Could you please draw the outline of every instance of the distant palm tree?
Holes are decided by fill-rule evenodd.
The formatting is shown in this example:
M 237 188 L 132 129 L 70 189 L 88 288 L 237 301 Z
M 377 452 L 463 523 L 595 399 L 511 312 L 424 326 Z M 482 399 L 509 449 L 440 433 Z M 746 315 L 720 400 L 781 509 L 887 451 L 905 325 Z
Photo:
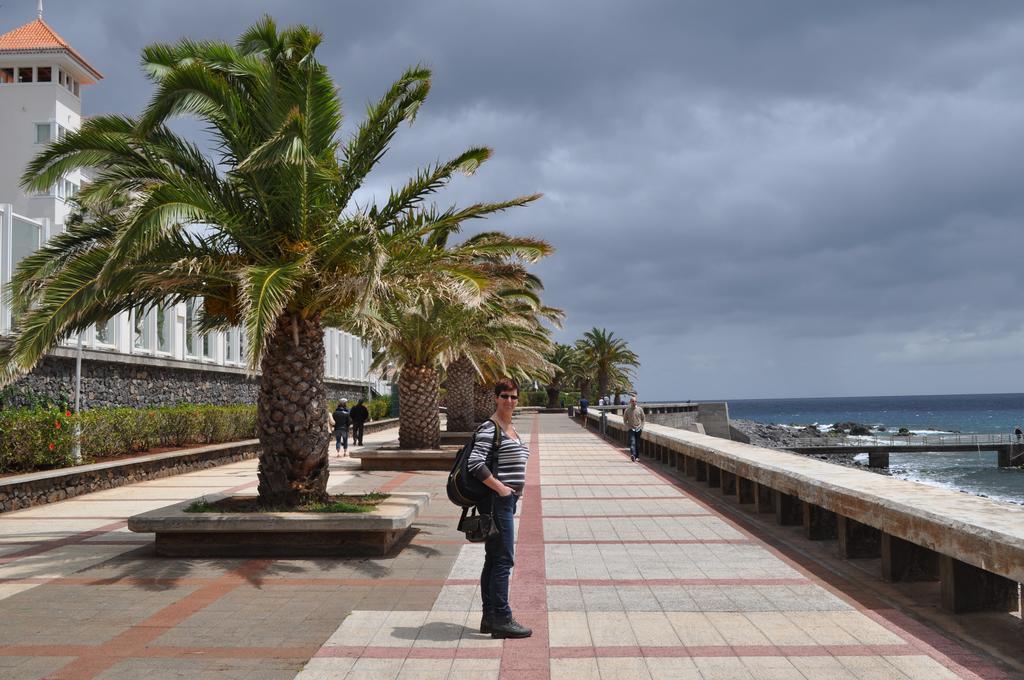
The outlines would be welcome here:
M 412 294 L 440 278 L 472 290 L 481 284 L 474 271 L 431 244 L 457 229 L 461 222 L 532 201 L 535 196 L 441 211 L 422 203 L 456 173 L 470 174 L 491 155 L 488 148 L 473 148 L 449 161 L 422 170 L 379 205 L 354 205 L 352 197 L 387 149 L 401 123 L 411 123 L 430 89 L 431 71 L 420 66 L 407 70 L 375 105 L 345 145 L 338 142 L 342 119 L 336 85 L 315 55 L 322 34 L 304 25 L 279 30 L 267 16 L 243 33 L 236 44 L 189 40 L 146 47 L 142 65 L 157 89 L 139 118 L 109 115 L 87 119 L 79 130 L 48 146 L 29 166 L 22 183 L 28 191 L 45 190 L 71 169 L 92 167 L 94 178 L 78 195 L 82 206 L 99 217 L 74 224 L 20 264 L 10 289 L 19 331 L 0 357 L 3 381 L 31 369 L 48 349 L 67 337 L 129 309 L 202 299 L 204 311 L 199 332 L 245 326 L 249 367 L 262 370 L 258 399 L 259 495 L 264 505 L 288 505 L 325 496 L 328 477 L 328 439 L 324 383 L 324 328 Z M 166 126 L 177 115 L 193 115 L 205 123 L 219 155 L 214 161 Z
M 540 362 L 549 344 L 545 330 L 531 321 L 530 310 L 540 301 L 531 291 L 509 287 L 501 287 L 499 282 L 524 278 L 513 274 L 515 267 L 504 266 L 495 275 L 496 286 L 475 303 L 444 299 L 425 288 L 413 304 L 399 303 L 381 306 L 375 317 L 364 319 L 356 329 L 383 350 L 377 359 L 378 364 L 392 363 L 398 371 L 399 396 L 402 412 L 399 428 L 399 446 L 407 449 L 438 448 L 440 444 L 438 388 L 440 369 L 466 358 L 475 369 L 474 361 L 491 356 L 506 356 L 511 350 Z M 543 242 L 519 239 L 507 239 L 509 253 L 536 259 L 550 250 Z M 487 249 L 497 253 L 499 234 L 486 234 Z M 455 249 L 460 252 L 482 245 L 484 241 L 478 237 Z M 449 375 L 449 405 L 456 395 Z
M 559 327 L 565 314 L 562 310 L 543 305 L 539 295 L 543 287 L 540 278 L 528 274 L 518 286 L 496 290 L 497 303 L 484 308 L 485 313 L 497 315 L 504 322 L 520 329 L 516 335 L 492 338 L 488 336 L 487 324 L 480 322 L 474 325 L 464 338 L 461 354 L 446 368 L 448 389 L 447 400 L 448 406 L 447 431 L 460 432 L 470 431 L 493 412 L 493 402 L 488 385 L 503 377 L 516 377 L 528 381 L 549 378 L 554 369 L 543 355 L 549 352 L 550 343 L 544 322 Z M 477 381 L 487 381 L 480 388 L 480 411 L 489 409 L 486 414 L 477 413 Z
M 554 349 L 547 359 L 556 368 L 545 388 L 548 399 L 547 408 L 556 408 L 559 404 L 559 394 L 579 377 L 581 371 L 579 354 L 574 347 L 560 343 L 555 345 Z
M 628 380 L 632 368 L 639 367 L 640 363 L 636 354 L 628 348 L 628 343 L 607 330 L 594 327 L 590 330 L 576 343 L 585 371 L 593 375 L 597 382 L 598 396 L 606 396 L 612 377 L 620 375 Z

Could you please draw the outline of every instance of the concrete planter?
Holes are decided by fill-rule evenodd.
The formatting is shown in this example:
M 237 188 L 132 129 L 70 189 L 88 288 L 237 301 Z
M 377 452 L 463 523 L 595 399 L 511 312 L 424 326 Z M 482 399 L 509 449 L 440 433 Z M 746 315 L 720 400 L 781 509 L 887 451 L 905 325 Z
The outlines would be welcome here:
M 470 431 L 466 432 L 450 431 L 442 431 L 440 432 L 442 446 L 449 445 L 455 445 L 462 446 L 469 441 L 474 436 L 474 432 Z
M 454 462 L 457 452 L 461 449 L 461 445 L 442 445 L 442 449 L 402 449 L 387 446 L 349 453 L 351 457 L 360 459 L 361 469 L 383 471 L 450 470 Z
M 297 557 L 320 556 L 378 556 L 388 554 L 409 530 L 414 520 L 429 503 L 429 493 L 392 493 L 390 497 L 369 513 L 314 513 L 292 512 L 268 513 L 188 513 L 184 511 L 194 500 L 187 501 L 131 517 L 127 527 L 134 532 L 155 533 L 155 547 L 157 555 L 175 557 Z M 211 503 L 226 498 L 224 494 L 212 494 L 205 497 Z

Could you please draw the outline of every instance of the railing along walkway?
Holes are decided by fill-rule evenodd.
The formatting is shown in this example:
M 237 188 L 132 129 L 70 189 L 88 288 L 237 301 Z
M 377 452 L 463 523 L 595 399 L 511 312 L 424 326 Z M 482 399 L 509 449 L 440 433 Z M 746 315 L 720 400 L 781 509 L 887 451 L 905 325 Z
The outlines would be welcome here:
M 941 582 L 941 607 L 953 613 L 984 610 L 1020 611 L 1019 584 L 1024 581 L 1024 507 L 825 462 L 804 456 L 650 424 L 643 431 L 643 453 L 715 487 L 762 512 L 774 513 L 778 524 L 803 524 L 807 537 L 813 540 L 837 538 L 842 556 L 881 558 L 882 575 L 888 580 L 899 581 L 911 573 Z M 625 429 L 619 416 L 589 414 L 588 426 L 600 430 L 603 421 L 607 435 L 625 443 Z

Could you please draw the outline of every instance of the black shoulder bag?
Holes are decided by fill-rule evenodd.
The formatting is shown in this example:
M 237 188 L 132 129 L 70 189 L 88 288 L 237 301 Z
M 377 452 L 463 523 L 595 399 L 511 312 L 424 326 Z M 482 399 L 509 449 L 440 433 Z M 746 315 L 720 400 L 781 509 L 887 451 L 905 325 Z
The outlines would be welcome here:
M 464 533 L 468 541 L 476 543 L 483 542 L 500 533 L 497 525 L 493 520 L 493 514 L 480 512 L 478 505 L 471 508 L 463 508 L 457 529 Z M 502 430 L 495 421 L 495 434 L 487 461 L 487 465 L 492 474 L 496 474 L 498 453 L 500 447 Z

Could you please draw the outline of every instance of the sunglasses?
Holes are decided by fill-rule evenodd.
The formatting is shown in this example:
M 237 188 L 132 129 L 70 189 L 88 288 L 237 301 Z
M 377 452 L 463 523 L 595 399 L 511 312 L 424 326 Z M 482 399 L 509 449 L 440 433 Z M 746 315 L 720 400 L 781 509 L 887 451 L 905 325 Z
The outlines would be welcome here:
M 518 395 L 506 394 L 499 394 L 498 397 L 504 400 L 518 400 L 519 396 Z

